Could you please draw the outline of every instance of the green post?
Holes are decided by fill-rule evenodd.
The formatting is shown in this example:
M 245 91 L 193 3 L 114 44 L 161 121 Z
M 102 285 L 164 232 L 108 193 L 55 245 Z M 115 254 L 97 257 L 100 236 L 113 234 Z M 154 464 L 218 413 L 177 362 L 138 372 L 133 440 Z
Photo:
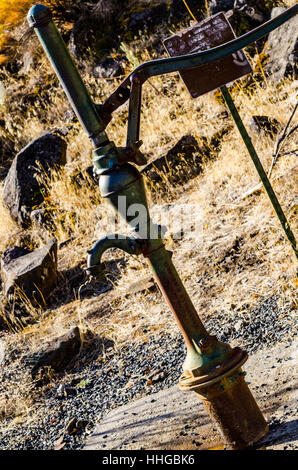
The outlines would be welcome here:
M 250 155 L 272 204 L 287 237 L 290 242 L 296 256 L 298 259 L 297 243 L 294 235 L 291 229 L 270 182 L 254 147 L 250 137 L 247 132 L 247 131 L 229 92 L 226 86 L 222 86 L 221 89 L 222 94 L 234 120 L 242 138 Z

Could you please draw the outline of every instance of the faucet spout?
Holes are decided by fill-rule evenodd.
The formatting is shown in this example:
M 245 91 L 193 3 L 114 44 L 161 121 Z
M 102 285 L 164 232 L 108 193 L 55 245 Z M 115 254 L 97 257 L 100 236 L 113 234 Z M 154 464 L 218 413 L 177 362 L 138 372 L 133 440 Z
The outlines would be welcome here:
M 130 254 L 140 255 L 143 251 L 143 247 L 141 245 L 141 241 L 136 238 L 130 237 L 125 237 L 121 235 L 117 234 L 113 234 L 105 237 L 97 241 L 92 248 L 88 253 L 87 267 L 86 270 L 87 274 L 96 277 L 102 274 L 104 270 L 104 265 L 101 261 L 102 256 L 105 251 L 111 248 L 117 248 L 122 250 Z

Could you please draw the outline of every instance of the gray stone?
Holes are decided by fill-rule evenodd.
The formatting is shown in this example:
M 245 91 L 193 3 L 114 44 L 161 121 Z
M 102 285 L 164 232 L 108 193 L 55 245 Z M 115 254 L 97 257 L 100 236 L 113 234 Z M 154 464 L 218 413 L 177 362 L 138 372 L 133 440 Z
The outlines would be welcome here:
M 180 21 L 184 18 L 186 18 L 189 14 L 185 6 L 181 0 L 172 0 L 170 6 L 170 15 L 169 19 L 171 23 L 175 23 Z
M 10 246 L 8 247 L 7 247 L 3 254 L 1 263 L 1 267 L 2 266 L 8 265 L 9 263 L 17 258 L 21 257 L 30 253 L 30 250 L 27 249 L 23 247 L 15 246 Z
M 185 181 L 194 177 L 201 173 L 203 159 L 212 158 L 216 155 L 220 148 L 223 135 L 230 131 L 231 127 L 227 126 L 214 134 L 208 143 L 206 139 L 202 138 L 202 145 L 200 145 L 193 135 L 189 135 L 183 136 L 167 154 L 159 158 L 148 164 L 142 169 L 141 173 L 145 175 L 150 182 L 155 183 L 161 183 L 165 180 L 172 185 L 185 183 Z M 154 185 L 150 188 L 153 191 L 160 188 L 155 188 Z
M 269 56 L 269 60 L 265 68 L 265 71 L 273 82 L 278 82 L 284 78 L 290 76 L 297 77 L 298 69 L 297 63 L 298 55 L 298 17 L 297 16 L 286 22 L 286 23 L 270 33 L 268 39 L 265 51 Z M 271 17 L 274 18 L 286 10 L 284 7 L 273 8 Z
M 210 10 L 211 16 L 222 11 L 225 12 L 235 13 L 235 11 L 240 12 L 244 15 L 260 23 L 262 23 L 268 16 L 268 10 L 264 0 L 212 0 L 210 3 Z
M 114 78 L 124 74 L 124 70 L 122 66 L 122 64 L 123 60 L 117 60 L 112 58 L 108 58 L 98 64 L 93 70 L 93 75 L 97 78 Z
M 66 143 L 61 137 L 54 134 L 49 133 L 40 137 L 29 144 L 17 154 L 11 166 L 7 176 L 4 182 L 3 195 L 3 201 L 8 208 L 13 219 L 24 225 L 30 224 L 30 214 L 33 208 L 43 202 L 44 198 L 42 192 L 46 189 L 39 179 L 43 172 L 49 175 L 51 169 L 66 164 Z
M 210 14 L 213 15 L 222 11 L 226 12 L 232 9 L 233 9 L 234 4 L 234 0 L 212 0 L 209 5 L 210 10 Z
M 55 286 L 57 277 L 57 240 L 54 238 L 40 249 L 30 252 L 19 247 L 11 247 L 4 252 L 1 262 L 1 275 L 3 283 L 3 291 L 6 297 L 9 298 L 14 295 L 18 296 L 20 292 L 24 294 L 29 301 L 34 304 L 43 305 L 45 300 L 49 295 Z
M 162 181 L 162 175 L 165 175 L 167 179 L 170 183 L 175 183 L 179 181 L 181 177 L 181 173 L 189 172 L 197 174 L 201 171 L 202 156 L 203 152 L 195 138 L 191 135 L 187 135 L 182 137 L 166 155 L 159 158 L 148 164 L 143 168 L 142 173 L 152 182 L 156 183 Z
M 235 0 L 233 8 L 239 12 L 244 14 L 252 20 L 260 24 L 264 22 L 268 18 L 269 14 L 268 8 L 266 6 L 265 0 Z
M 89 3 L 81 2 L 80 6 L 81 14 L 75 23 L 70 35 L 70 39 L 69 46 L 70 52 L 78 58 L 88 58 L 92 57 L 94 59 L 99 56 L 101 58 L 114 47 L 119 46 L 117 26 L 117 19 L 121 11 L 126 7 L 125 0 L 120 2 L 117 0 L 100 0 L 93 6 Z
M 212 15 L 224 11 L 231 25 L 237 36 L 240 36 L 258 26 L 269 19 L 270 11 L 266 5 L 265 0 L 212 0 L 210 7 L 210 11 Z M 256 47 L 260 52 L 263 48 L 265 39 L 263 37 L 251 46 L 248 46 L 247 51 L 253 55 L 255 53 Z
M 167 21 L 169 17 L 169 12 L 165 3 L 161 3 L 156 5 L 151 8 L 146 9 L 131 14 L 128 24 L 128 30 L 135 34 L 146 29 L 150 30 L 156 26 L 161 24 L 163 22 Z
M 33 378 L 35 378 L 39 372 L 45 368 L 50 368 L 57 372 L 63 371 L 79 352 L 82 344 L 81 339 L 81 334 L 79 328 L 75 327 L 63 335 L 55 339 L 45 347 L 35 353 L 31 360 L 34 364 L 31 373 Z
M 98 20 L 99 21 L 107 23 L 112 22 L 115 17 L 122 9 L 126 7 L 127 0 L 122 0 L 120 3 L 119 0 L 99 0 L 96 4 L 92 9 L 92 13 Z

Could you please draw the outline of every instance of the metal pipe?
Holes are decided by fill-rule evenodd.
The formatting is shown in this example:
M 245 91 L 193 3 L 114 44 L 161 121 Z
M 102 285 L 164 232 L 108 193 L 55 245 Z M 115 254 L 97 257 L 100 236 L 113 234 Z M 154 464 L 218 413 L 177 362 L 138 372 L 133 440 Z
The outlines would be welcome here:
M 114 235 L 109 235 L 97 241 L 94 245 L 91 250 L 88 251 L 88 255 L 87 266 L 86 271 L 88 275 L 95 276 L 102 273 L 104 269 L 104 265 L 101 260 L 104 252 L 111 248 L 116 248 L 126 252 L 129 254 L 140 254 L 141 252 L 138 248 L 137 241 L 135 238 L 129 237 L 125 237 L 118 234 L 112 234 Z
M 104 145 L 110 141 L 104 131 L 105 127 L 102 121 L 83 81 L 54 22 L 52 20 L 52 15 L 50 9 L 42 5 L 37 4 L 31 8 L 28 14 L 28 21 L 30 26 L 34 28 L 37 35 L 53 67 L 73 109 L 86 133 L 95 146 Z

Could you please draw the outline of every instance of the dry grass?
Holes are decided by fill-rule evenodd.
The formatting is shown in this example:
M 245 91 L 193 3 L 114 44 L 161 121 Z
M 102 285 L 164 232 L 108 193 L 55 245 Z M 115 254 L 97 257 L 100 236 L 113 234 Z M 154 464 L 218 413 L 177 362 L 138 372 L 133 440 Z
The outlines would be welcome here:
M 295 258 L 264 191 L 242 200 L 242 195 L 259 181 L 257 174 L 236 129 L 224 136 L 220 151 L 215 160 L 205 162 L 203 174 L 179 187 L 173 187 L 164 182 L 165 187 L 157 201 L 163 204 L 171 202 L 196 205 L 202 213 L 203 222 L 191 240 L 166 241 L 168 247 L 174 250 L 173 260 L 203 320 L 222 311 L 233 319 L 233 310 L 247 312 L 264 298 L 278 293 L 281 311 L 297 308 L 295 293 Z M 116 259 L 118 274 L 113 273 L 114 292 L 103 294 L 95 290 L 91 298 L 81 298 L 81 290 L 86 280 L 75 283 L 73 297 L 64 304 L 63 298 L 40 315 L 38 324 L 28 326 L 18 333 L 5 334 L 6 343 L 21 348 L 26 344 L 31 352 L 75 325 L 91 330 L 99 336 L 114 340 L 116 349 L 127 342 L 147 341 L 151 334 L 176 334 L 178 329 L 158 291 L 125 295 L 129 284 L 151 274 L 143 259 L 124 255 L 118 251 L 104 255 L 106 260 Z M 7 211 L 0 202 L 0 253 L 8 245 L 26 239 L 33 246 L 41 246 L 48 237 L 55 235 L 60 243 L 69 241 L 59 252 L 59 270 L 64 273 L 84 264 L 87 249 L 92 245 L 98 225 L 105 227 L 107 213 L 96 209 L 102 205 L 98 189 L 87 183 L 80 188 L 73 183 L 72 175 L 91 164 L 89 144 L 81 129 L 75 124 L 68 137 L 68 163 L 62 172 L 53 176 L 48 182 L 49 196 L 44 204 L 56 223 L 50 233 L 35 226 L 23 234 L 10 217 Z M 149 161 L 165 154 L 182 136 L 192 133 L 199 141 L 203 137 L 210 139 L 217 130 L 231 124 L 231 119 L 223 117 L 224 105 L 218 94 L 212 93 L 193 101 L 178 76 L 155 77 L 144 88 L 141 131 L 142 149 Z M 297 98 L 298 83 L 290 81 L 277 85 L 242 79 L 232 88 L 233 98 L 247 126 L 252 114 L 271 116 L 286 124 Z M 16 131 L 21 136 L 17 143 L 21 146 L 26 135 L 26 143 L 48 128 L 62 127 L 64 113 L 68 106 L 61 90 L 54 89 L 48 93 L 50 104 L 39 112 L 47 124 L 43 124 L 34 106 L 26 108 L 26 118 Z M 287 176 L 276 180 L 274 187 L 294 231 L 297 235 L 297 195 L 295 191 L 295 156 L 289 155 L 281 156 L 274 168 L 272 177 Z M 109 137 L 119 145 L 123 145 L 126 137 L 127 105 L 115 115 L 107 130 Z M 98 82 L 86 71 L 85 78 L 95 100 L 100 103 L 117 85 L 116 80 L 103 80 Z M 266 171 L 270 165 L 275 140 L 268 136 L 251 135 Z M 42 62 L 41 68 L 33 72 L 25 85 L 26 93 L 31 93 L 44 77 L 52 83 L 53 75 L 46 62 Z M 13 409 L 11 402 L 2 397 L 2 408 L 7 418 L 28 412 L 24 409 Z M 297 139 L 294 133 L 284 149 L 289 151 L 297 148 Z M 18 83 L 10 84 L 9 93 L 23 94 Z M 137 60 L 149 60 L 146 50 Z M 9 119 L 15 119 L 19 112 L 16 108 Z M 257 56 L 253 65 L 259 68 Z M 113 272 L 114 263 L 108 267 Z
M 160 199 L 161 203 L 185 201 L 199 206 L 203 212 L 207 228 L 197 235 L 191 251 L 197 253 L 195 273 L 206 272 L 205 260 L 210 259 L 211 266 L 206 269 L 216 273 L 215 285 L 212 291 L 211 306 L 204 295 L 199 304 L 208 305 L 208 309 L 223 307 L 223 298 L 226 305 L 245 303 L 246 296 L 261 296 L 281 276 L 280 267 L 290 278 L 294 276 L 294 264 L 291 250 L 282 233 L 277 219 L 266 196 L 253 196 L 246 200 L 241 200 L 241 195 L 258 182 L 258 177 L 236 129 L 224 136 L 221 150 L 216 161 L 205 163 L 204 174 L 188 184 L 182 189 L 169 186 Z M 218 126 L 224 127 L 231 124 L 231 120 L 220 117 L 225 108 L 214 92 L 192 101 L 183 84 L 175 74 L 167 77 L 158 77 L 145 87 L 142 117 L 141 137 L 144 142 L 143 150 L 150 160 L 166 153 L 183 135 L 191 133 L 200 141 L 202 136 L 209 138 L 218 130 Z M 90 164 L 90 154 L 86 137 L 80 131 L 70 138 L 68 149 L 68 164 L 61 174 L 54 175 L 49 184 L 49 196 L 45 202 L 45 206 L 55 219 L 55 228 L 52 233 L 61 243 L 71 238 L 71 243 L 60 253 L 60 269 L 70 269 L 85 259 L 85 251 L 92 243 L 96 226 L 99 222 L 95 217 L 96 207 L 100 202 L 99 192 L 91 185 L 86 184 L 79 188 L 73 184 L 71 175 Z M 252 114 L 263 114 L 277 119 L 285 126 L 295 101 L 297 83 L 289 81 L 281 88 L 270 83 L 265 86 L 255 82 L 247 89 L 247 79 L 242 79 L 233 89 L 233 96 L 247 126 Z M 244 262 L 244 270 L 234 278 L 236 267 L 229 273 L 223 273 L 220 267 L 216 267 L 228 246 L 233 244 L 236 238 L 241 238 L 241 250 L 258 263 Z M 106 130 L 110 138 L 120 145 L 125 142 L 127 109 L 123 107 Z M 287 183 L 275 183 L 275 188 L 287 215 L 292 215 L 294 204 L 292 186 L 294 180 L 289 178 Z M 265 168 L 269 169 L 274 141 L 269 137 L 254 137 L 254 142 Z M 190 246 L 179 242 L 175 252 L 182 277 L 188 279 L 188 272 L 193 273 L 194 257 L 189 265 L 184 261 Z M 7 222 L 1 226 L 1 252 L 7 244 L 12 233 L 19 230 L 10 219 L 6 210 L 1 207 Z M 280 157 L 274 169 L 273 178 L 288 172 L 295 165 L 293 155 Z M 135 277 L 135 269 L 144 270 L 143 263 L 137 259 L 131 263 L 128 257 L 128 265 L 123 274 L 125 280 Z M 29 140 L 37 136 L 42 130 L 40 123 L 27 121 L 24 129 Z M 41 245 L 48 235 L 33 227 L 28 233 L 36 245 Z M 99 91 L 104 89 L 109 91 L 116 85 L 110 81 L 102 81 Z M 295 147 L 294 134 L 285 149 L 289 150 Z M 86 75 L 91 90 L 95 85 L 90 77 Z M 231 288 L 231 278 L 235 284 L 235 295 Z M 65 106 L 61 103 L 56 103 L 59 111 Z M 50 120 L 54 120 L 55 111 L 51 110 Z M 119 335 L 129 339 L 130 333 Z M 295 222 L 293 216 L 291 222 L 295 231 Z M 134 267 L 130 275 L 130 264 Z M 195 276 L 192 284 L 196 284 Z
M 36 2 L 31 0 L 0 0 L 0 65 L 6 63 L 15 53 L 20 43 L 20 42 L 15 39 L 14 29 L 26 21 L 26 17 L 29 10 Z M 67 9 L 71 6 L 71 2 L 68 0 L 58 0 L 50 1 L 44 0 L 43 4 L 50 7 L 56 19 L 62 19 Z

